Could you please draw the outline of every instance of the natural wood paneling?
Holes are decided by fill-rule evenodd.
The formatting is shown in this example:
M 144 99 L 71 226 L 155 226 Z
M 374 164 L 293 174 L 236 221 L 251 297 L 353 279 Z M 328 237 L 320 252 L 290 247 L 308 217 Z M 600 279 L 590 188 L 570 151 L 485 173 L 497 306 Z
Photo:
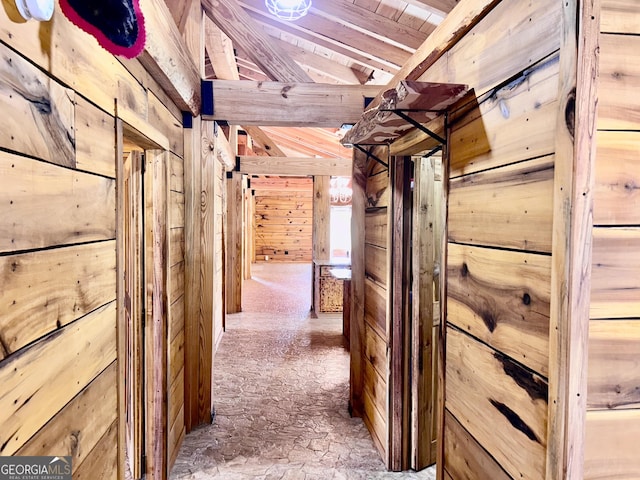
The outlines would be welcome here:
M 387 395 L 388 387 L 384 377 L 368 362 L 364 362 L 364 379 L 365 391 L 373 403 L 376 410 L 381 418 L 386 418 L 387 402 Z
M 115 361 L 92 382 L 86 387 L 27 442 L 15 454 L 22 456 L 72 456 L 72 465 L 74 472 L 80 466 L 116 419 L 117 411 L 117 376 L 117 364 Z
M 387 247 L 388 236 L 387 225 L 388 227 L 387 209 L 372 209 L 366 212 L 365 221 L 365 242 L 371 245 L 383 248 Z
M 148 121 L 163 133 L 169 141 L 169 150 L 180 158 L 184 155 L 184 144 L 182 124 L 181 120 L 178 120 L 152 92 L 148 92 Z
M 118 459 L 116 450 L 112 447 L 116 444 L 117 438 L 117 422 L 113 422 L 107 431 L 82 463 L 73 474 L 73 480 L 116 480 L 118 471 Z
M 640 157 L 638 153 L 640 149 L 640 132 L 629 132 L 599 131 L 597 135 L 597 154 L 595 168 L 594 215 L 593 223 L 597 225 L 640 225 Z
M 450 184 L 448 234 L 451 241 L 462 243 L 469 243 L 543 252 L 551 252 L 551 241 L 553 174 L 553 157 L 543 157 L 537 159 L 510 165 L 486 172 L 474 174 L 452 180 Z
M 89 244 L 0 257 L 0 276 L 2 287 L 0 295 L 0 338 L 7 354 L 13 353 L 39 338 L 110 302 L 115 298 L 116 282 L 116 267 L 115 240 Z
M 447 303 L 448 321 L 544 376 L 548 376 L 548 346 L 550 305 L 551 261 L 549 256 L 449 244 L 447 268 L 448 296 Z
M 640 458 L 638 454 L 637 441 L 640 436 L 640 409 L 623 411 L 595 411 L 587 412 L 586 423 L 585 455 L 584 480 L 624 480 L 640 478 Z
M 590 315 L 592 319 L 611 318 L 640 317 L 640 251 L 640 227 L 632 228 L 594 228 L 593 238 L 592 282 Z
M 451 132 L 451 143 L 457 154 L 451 158 L 451 176 L 454 177 L 527 159 L 552 154 L 555 146 L 555 115 L 557 108 L 558 58 L 540 65 L 528 72 L 516 82 L 508 84 L 482 99 L 480 105 L 472 103 L 464 108 L 470 110 L 462 117 L 456 120 Z
M 589 329 L 589 346 L 588 389 L 587 408 L 592 409 L 640 409 L 640 320 L 635 320 L 595 320 L 590 322 Z
M 386 382 L 388 368 L 387 349 L 387 340 L 367 323 L 364 324 L 364 357 L 366 361 L 365 363 L 369 363 Z
M 91 172 L 115 179 L 115 118 L 91 104 L 80 96 L 75 96 L 75 130 L 76 164 L 77 169 Z
M 544 477 L 546 453 L 547 384 L 543 379 L 527 370 L 503 354 L 493 350 L 455 329 L 449 328 L 447 333 L 446 356 L 446 406 L 462 425 L 513 478 L 537 480 Z
M 387 249 L 365 244 L 365 274 L 376 282 L 386 287 L 387 279 Z
M 388 443 L 387 436 L 388 434 L 386 418 L 386 412 L 380 412 L 376 407 L 376 402 L 372 397 L 371 390 L 365 385 L 363 392 L 363 405 L 364 409 L 363 416 L 363 420 L 368 429 L 371 434 L 374 444 L 378 450 L 384 462 L 387 458 L 387 449 Z
M 640 99 L 636 94 L 640 85 L 640 63 L 636 61 L 638 52 L 640 48 L 640 36 L 634 35 L 623 35 L 601 34 L 600 39 L 600 69 L 598 95 L 598 114 L 597 127 L 601 130 L 640 130 Z
M 0 382 L 8 393 L 0 398 L 0 424 L 4 427 L 0 431 L 0 453 L 4 455 L 12 455 L 105 368 L 116 359 L 116 310 L 114 301 L 40 341 L 19 355 L 6 360 L 0 369 Z
M 447 410 L 444 421 L 444 441 L 445 463 L 444 468 L 453 480 L 511 480 L 511 478 L 490 455 L 460 424 Z
M 331 210 L 330 183 L 331 177 L 326 175 L 314 175 L 312 204 L 313 235 L 313 259 L 317 261 L 320 260 L 328 260 L 331 255 L 331 237 L 330 222 Z
M 74 92 L 63 87 L 4 45 L 0 45 L 0 109 L 3 113 L 0 119 L 0 146 L 51 162 L 68 167 L 75 167 Z
M 366 278 L 364 286 L 365 288 L 365 297 L 366 301 L 364 309 L 364 320 L 372 328 L 376 330 L 381 337 L 386 337 L 387 333 L 386 318 L 387 292 L 384 288 L 369 278 Z
M 636 0 L 601 0 L 601 20 L 600 27 L 602 32 L 613 33 L 618 33 L 635 34 L 640 33 L 640 12 Z
M 261 261 L 268 255 L 270 260 L 283 261 L 311 261 L 313 257 L 312 242 L 314 219 L 314 206 L 313 185 L 305 182 L 304 187 L 289 189 L 289 183 L 285 178 L 278 181 L 282 188 L 278 190 L 260 190 L 254 195 L 255 205 L 254 215 L 255 221 L 255 230 L 254 235 L 256 260 Z M 318 243 L 316 255 L 323 255 L 328 259 L 329 244 L 321 241 L 322 247 Z M 317 211 L 317 215 L 324 218 L 328 225 L 328 211 Z
M 390 188 L 388 171 L 384 170 L 380 164 L 372 162 L 370 164 L 372 169 L 367 180 L 366 191 L 367 203 L 367 207 L 387 207 L 389 204 L 389 196 Z M 377 153 L 379 156 L 380 152 Z
M 3 206 L 3 223 L 5 227 L 0 233 L 0 251 L 5 252 L 100 240 L 115 239 L 115 180 L 63 168 L 59 166 L 24 158 L 4 152 L 0 152 L 0 202 Z
M 447 54 L 449 79 L 443 80 L 452 83 L 462 83 L 474 88 L 477 94 L 481 94 L 521 72 L 556 50 L 560 47 L 560 24 L 561 4 L 555 0 L 542 0 L 534 2 L 527 0 L 502 0 L 488 15 L 465 35 Z

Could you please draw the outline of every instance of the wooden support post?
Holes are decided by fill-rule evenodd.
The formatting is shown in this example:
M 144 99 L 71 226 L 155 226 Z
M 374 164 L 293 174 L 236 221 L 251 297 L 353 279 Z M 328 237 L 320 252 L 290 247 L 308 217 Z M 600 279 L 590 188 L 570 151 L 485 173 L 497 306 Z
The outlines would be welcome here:
M 243 204 L 244 198 L 242 186 L 242 175 L 238 172 L 232 172 L 231 177 L 227 179 L 227 229 L 226 272 L 226 313 L 237 313 L 241 311 L 242 301 L 242 259 L 243 245 L 242 241 L 243 227 Z
M 330 258 L 330 177 L 325 175 L 320 176 L 315 176 L 313 186 L 313 229 L 312 233 L 313 241 L 313 260 L 329 260 Z
M 166 289 L 168 273 L 167 256 L 167 192 L 169 187 L 167 182 L 168 152 L 158 151 L 148 151 L 145 179 L 145 188 L 146 218 L 145 222 L 146 292 L 146 354 L 145 358 L 147 391 L 146 406 L 146 426 L 147 476 L 148 480 L 162 480 L 167 477 L 168 460 L 167 455 L 167 436 L 168 432 L 167 411 L 168 384 L 167 377 L 167 320 Z
M 199 336 L 200 298 L 201 294 L 200 275 L 200 248 L 201 226 L 200 201 L 201 191 L 201 147 L 201 122 L 200 117 L 195 117 L 191 129 L 184 129 L 185 226 L 185 424 L 187 433 L 202 422 L 198 414 L 198 407 L 199 351 L 200 347 Z
M 365 272 L 365 216 L 367 175 L 366 170 L 367 158 L 364 153 L 354 149 L 351 236 L 352 243 L 351 254 L 351 262 L 352 278 L 351 282 L 350 347 L 350 409 L 352 416 L 361 417 L 363 413 L 363 394 L 364 372 L 362 362 L 364 343 Z

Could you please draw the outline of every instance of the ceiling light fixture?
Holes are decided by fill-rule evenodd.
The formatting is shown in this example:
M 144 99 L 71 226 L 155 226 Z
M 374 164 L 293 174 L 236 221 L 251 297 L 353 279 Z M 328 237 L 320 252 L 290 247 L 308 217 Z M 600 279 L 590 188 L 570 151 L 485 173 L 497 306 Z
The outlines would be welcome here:
M 308 12 L 312 4 L 312 0 L 265 0 L 265 4 L 270 13 L 281 19 L 288 21 L 294 21 L 306 15 Z
M 21 16 L 26 20 L 34 19 L 38 21 L 47 21 L 51 19 L 54 11 L 54 0 L 16 0 L 16 6 Z

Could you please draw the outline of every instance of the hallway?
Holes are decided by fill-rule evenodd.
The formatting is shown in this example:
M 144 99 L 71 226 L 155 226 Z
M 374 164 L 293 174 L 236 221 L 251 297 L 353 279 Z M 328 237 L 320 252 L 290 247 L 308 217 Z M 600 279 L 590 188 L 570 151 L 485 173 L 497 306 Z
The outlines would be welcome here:
M 387 473 L 361 418 L 350 418 L 347 409 L 349 366 L 349 356 L 343 345 L 340 315 L 322 315 L 312 320 L 309 315 L 311 293 L 310 264 L 254 264 L 251 280 L 244 282 L 243 313 L 227 316 L 226 330 L 214 360 L 214 399 L 216 417 L 213 425 L 198 428 L 186 437 L 170 478 L 174 480 L 219 478 L 227 480 L 260 479 L 269 480 L 284 479 L 317 480 L 338 479 L 435 479 L 435 470 L 401 473 Z

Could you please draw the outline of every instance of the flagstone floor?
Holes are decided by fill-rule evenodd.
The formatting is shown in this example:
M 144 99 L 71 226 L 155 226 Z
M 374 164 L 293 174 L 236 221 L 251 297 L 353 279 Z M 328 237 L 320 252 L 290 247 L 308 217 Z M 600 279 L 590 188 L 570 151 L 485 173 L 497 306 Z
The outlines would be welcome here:
M 322 314 L 316 319 L 310 318 L 311 270 L 309 264 L 254 264 L 251 280 L 245 282 L 242 313 L 227 316 L 227 326 L 214 360 L 214 397 L 216 416 L 213 424 L 198 428 L 187 436 L 172 472 L 170 479 L 207 479 L 242 480 L 246 479 L 283 480 L 435 479 L 435 468 L 416 472 L 388 473 L 361 418 L 350 418 L 347 409 L 349 385 L 349 358 L 341 332 L 341 316 Z

